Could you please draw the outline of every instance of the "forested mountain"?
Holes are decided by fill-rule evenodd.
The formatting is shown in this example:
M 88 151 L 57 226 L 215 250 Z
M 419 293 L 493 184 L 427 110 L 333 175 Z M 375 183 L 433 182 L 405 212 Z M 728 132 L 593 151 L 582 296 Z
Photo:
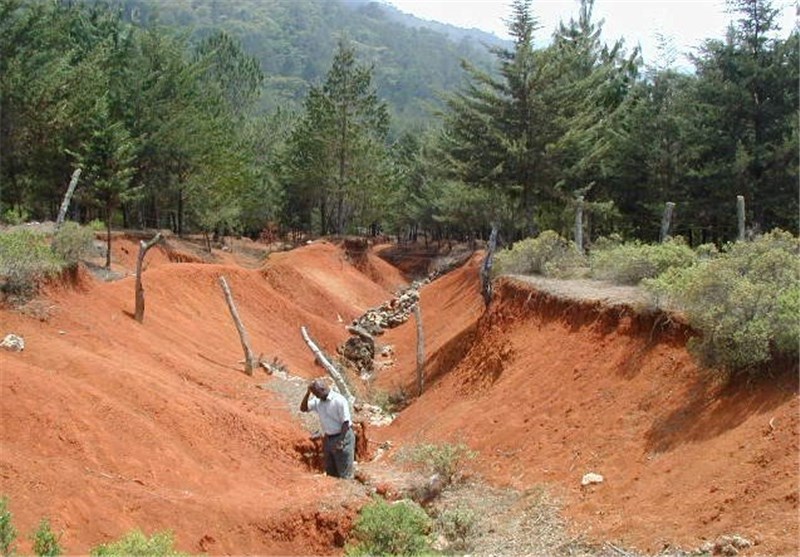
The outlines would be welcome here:
M 331 64 L 338 39 L 343 35 L 355 44 L 360 60 L 374 66 L 374 81 L 379 95 L 388 102 L 394 129 L 407 129 L 426 122 L 431 106 L 442 107 L 438 94 L 456 89 L 462 83 L 461 58 L 467 59 L 482 68 L 489 68 L 492 60 L 483 44 L 504 44 L 499 38 L 477 30 L 466 30 L 447 25 L 424 21 L 399 11 L 390 5 L 368 0 L 169 0 L 113 0 L 109 3 L 122 9 L 126 19 L 144 25 L 167 25 L 188 34 L 192 43 L 222 30 L 241 41 L 243 51 L 259 60 L 265 78 L 261 106 L 268 110 L 300 106 L 310 87 L 321 82 Z

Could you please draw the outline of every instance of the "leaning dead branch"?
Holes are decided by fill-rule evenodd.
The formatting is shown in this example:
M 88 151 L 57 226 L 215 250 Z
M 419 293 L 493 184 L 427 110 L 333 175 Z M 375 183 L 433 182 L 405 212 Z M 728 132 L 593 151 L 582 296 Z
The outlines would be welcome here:
M 355 400 L 355 398 L 350 392 L 345 382 L 343 377 L 336 367 L 329 361 L 322 351 L 310 337 L 305 326 L 301 326 L 301 333 L 304 340 L 318 361 L 333 379 L 339 389 L 340 393 L 348 399 L 352 404 Z
M 145 309 L 145 302 L 144 291 L 141 277 L 144 258 L 148 250 L 161 241 L 162 235 L 159 231 L 149 242 L 140 241 L 140 247 L 136 267 L 135 296 L 135 318 L 137 322 L 142 323 Z
M 245 373 L 248 375 L 253 375 L 254 369 L 258 364 L 251 348 L 248 334 L 238 314 L 230 289 L 224 276 L 220 276 L 219 281 L 225 295 L 226 301 L 240 337 L 245 356 Z
M 77 168 L 73 173 L 66 193 L 62 201 L 55 225 L 55 234 L 57 234 L 65 219 L 67 210 L 76 187 L 81 173 L 81 168 Z

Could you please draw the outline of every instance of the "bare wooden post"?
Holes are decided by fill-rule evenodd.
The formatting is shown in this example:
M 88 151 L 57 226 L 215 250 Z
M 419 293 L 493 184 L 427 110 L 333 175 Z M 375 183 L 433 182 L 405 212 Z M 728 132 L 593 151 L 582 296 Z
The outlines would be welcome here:
M 143 318 L 145 309 L 145 304 L 144 291 L 141 277 L 144 258 L 148 250 L 161 241 L 163 235 L 159 232 L 149 242 L 140 241 L 140 248 L 137 260 L 136 271 L 135 294 L 135 318 L 139 323 L 143 322 Z
M 492 296 L 491 271 L 493 263 L 493 257 L 497 242 L 497 226 L 493 223 L 488 246 L 488 251 L 481 269 L 482 293 L 486 307 L 490 304 Z
M 575 241 L 577 249 L 580 253 L 584 253 L 583 244 L 583 222 L 584 200 L 584 196 L 578 196 L 577 203 L 575 221 Z
M 66 193 L 62 201 L 55 225 L 55 233 L 57 233 L 64 222 L 67 210 L 75 189 L 82 170 L 81 168 L 77 168 L 73 173 Z
M 301 326 L 301 334 L 304 340 L 316 358 L 333 379 L 339 389 L 340 393 L 348 399 L 351 403 L 356 399 L 350 392 L 342 376 L 332 363 L 326 357 L 322 351 L 310 337 L 305 326 Z
M 418 396 L 422 396 L 424 385 L 424 335 L 420 305 L 419 302 L 415 304 L 413 309 L 416 323 L 417 339 L 417 357 L 416 361 L 417 367 L 417 376 Z
M 745 241 L 745 201 L 744 196 L 740 195 L 737 198 L 737 212 L 738 230 L 738 234 L 737 241 Z
M 257 364 L 256 359 L 250 346 L 249 338 L 240 318 L 233 299 L 230 289 L 224 276 L 220 276 L 219 281 L 223 289 L 228 306 L 236 326 L 245 355 L 245 373 L 248 375 L 253 375 L 253 370 Z
M 669 238 L 669 234 L 671 225 L 672 216 L 675 205 L 675 203 L 671 202 L 667 202 L 665 208 L 663 215 L 660 234 L 660 242 L 663 243 Z

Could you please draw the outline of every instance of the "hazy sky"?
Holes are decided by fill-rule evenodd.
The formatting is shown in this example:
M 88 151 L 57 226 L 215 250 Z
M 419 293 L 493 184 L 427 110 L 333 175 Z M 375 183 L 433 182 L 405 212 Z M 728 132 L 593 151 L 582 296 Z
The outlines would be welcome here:
M 679 53 L 689 52 L 707 38 L 721 38 L 734 15 L 726 13 L 724 0 L 595 0 L 594 20 L 604 19 L 603 38 L 608 44 L 622 37 L 628 49 L 638 44 L 642 46 L 645 63 L 652 64 L 656 55 L 656 32 L 671 37 Z M 476 27 L 507 39 L 504 21 L 510 14 L 510 0 L 381 0 L 417 17 L 449 23 L 466 28 Z M 578 13 L 578 0 L 533 0 L 532 10 L 542 26 L 536 37 L 546 43 L 560 20 L 567 21 Z M 794 2 L 777 0 L 772 3 L 776 7 L 782 7 L 780 23 L 784 37 L 796 23 Z M 678 60 L 679 65 L 685 64 L 685 60 Z

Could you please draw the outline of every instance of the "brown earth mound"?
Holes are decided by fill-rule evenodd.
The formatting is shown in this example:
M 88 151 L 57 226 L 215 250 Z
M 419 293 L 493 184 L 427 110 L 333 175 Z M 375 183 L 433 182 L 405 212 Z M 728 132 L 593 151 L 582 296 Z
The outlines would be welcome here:
M 148 256 L 144 278 L 147 306 L 143 325 L 133 321 L 133 276 L 105 283 L 85 272 L 50 288 L 33 311 L 0 310 L 1 334 L 13 332 L 26 338 L 23 353 L 0 352 L 0 495 L 8 495 L 22 553 L 30 551 L 28 536 L 47 515 L 67 554 L 79 554 L 139 527 L 147 533 L 174 530 L 179 550 L 215 554 L 339 554 L 357 509 L 369 499 L 367 487 L 328 478 L 307 466 L 308 432 L 275 388 L 281 379 L 258 372 L 252 378 L 242 374 L 242 349 L 217 279 L 226 276 L 254 347 L 267 359 L 278 358 L 293 375 L 306 378 L 322 375 L 298 332 L 303 324 L 329 354 L 349 337 L 344 326 L 365 310 L 387 300 L 404 280 L 402 273 L 369 253 L 366 267 L 356 268 L 339 247 L 323 242 L 272 256 L 260 267 L 241 250 L 215 251 L 210 260 L 172 239 L 174 249 L 213 263 L 182 263 L 154 249 Z M 370 429 L 375 442 L 390 438 L 396 447 L 424 440 L 464 441 L 479 452 L 475 471 L 496 485 L 525 489 L 544 486 L 557 492 L 577 534 L 655 553 L 667 545 L 693 548 L 722 534 L 740 534 L 758 543 L 749 554 L 797 555 L 798 384 L 796 375 L 757 385 L 722 385 L 700 372 L 684 348 L 687 330 L 654 317 L 639 316 L 624 308 L 564 300 L 517 281 L 501 280 L 491 309 L 485 316 L 478 280 L 479 255 L 464 266 L 424 287 L 420 293 L 426 352 L 426 390 L 390 427 Z M 392 345 L 395 362 L 380 369 L 373 388 L 416 395 L 416 331 L 414 319 L 378 338 L 379 345 Z M 139 244 L 121 237 L 112 252 L 118 274 L 132 273 Z M 602 473 L 605 482 L 581 488 L 581 477 L 588 472 Z

